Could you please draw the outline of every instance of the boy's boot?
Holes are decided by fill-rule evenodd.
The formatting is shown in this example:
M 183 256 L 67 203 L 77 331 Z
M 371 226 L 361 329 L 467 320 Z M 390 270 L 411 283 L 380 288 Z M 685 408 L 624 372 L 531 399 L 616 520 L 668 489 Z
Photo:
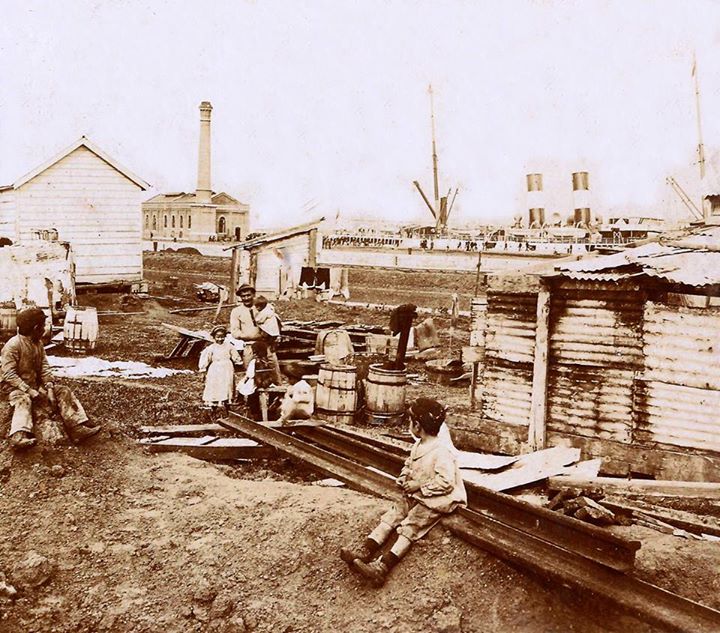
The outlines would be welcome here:
M 88 421 L 70 429 L 68 434 L 75 443 L 78 444 L 97 434 L 101 430 L 101 426 L 91 426 Z
M 340 558 L 351 567 L 356 558 L 366 563 L 372 559 L 380 547 L 380 544 L 370 538 L 366 538 L 360 549 L 344 548 L 340 548 Z
M 30 448 L 36 444 L 36 440 L 29 432 L 23 431 L 17 431 L 10 436 L 9 443 L 12 448 L 16 450 L 20 450 Z
M 395 554 L 389 552 L 380 558 L 367 563 L 359 559 L 353 560 L 353 565 L 356 570 L 369 581 L 371 585 L 378 588 L 383 586 L 390 571 L 396 564 L 399 559 Z
M 397 540 L 389 552 L 385 553 L 380 559 L 367 563 L 361 560 L 357 560 L 353 561 L 354 568 L 370 581 L 370 584 L 375 587 L 379 587 L 383 586 L 388 575 L 398 562 L 407 552 L 413 543 L 405 536 L 399 534 Z

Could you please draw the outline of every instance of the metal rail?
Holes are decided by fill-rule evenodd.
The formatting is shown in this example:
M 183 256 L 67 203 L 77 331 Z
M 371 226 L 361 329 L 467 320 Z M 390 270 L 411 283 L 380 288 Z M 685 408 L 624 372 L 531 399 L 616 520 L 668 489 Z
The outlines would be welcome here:
M 618 571 L 632 570 L 636 551 L 642 546 L 639 541 L 624 539 L 598 527 L 531 504 L 506 494 L 500 493 L 466 482 L 469 508 L 485 516 L 544 540 L 556 546 L 578 554 Z M 379 440 L 372 439 L 373 446 L 369 445 L 366 437 L 346 430 L 324 427 L 303 427 L 291 429 L 292 433 L 315 442 L 350 459 L 358 459 L 367 465 L 381 469 L 396 477 L 399 473 L 410 450 Z
M 578 591 L 595 600 L 599 598 L 618 609 L 664 631 L 703 632 L 714 633 L 720 629 L 720 612 L 600 564 L 470 510 L 466 509 L 443 520 L 448 529 L 468 542 L 482 548 L 503 559 L 535 573 L 547 580 Z M 265 426 L 233 413 L 229 418 L 218 421 L 225 427 L 271 446 L 288 455 L 301 460 L 359 490 L 390 498 L 397 498 L 401 495 L 391 475 L 370 469 L 278 430 Z

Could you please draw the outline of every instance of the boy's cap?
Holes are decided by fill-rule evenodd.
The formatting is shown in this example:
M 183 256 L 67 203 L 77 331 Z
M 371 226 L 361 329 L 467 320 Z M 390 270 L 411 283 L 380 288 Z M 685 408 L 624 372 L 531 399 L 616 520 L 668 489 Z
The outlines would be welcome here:
M 437 435 L 441 426 L 445 420 L 446 414 L 446 408 L 434 399 L 421 397 L 416 399 L 410 407 L 409 412 L 412 418 L 428 433 L 432 435 Z
M 235 294 L 238 296 L 242 293 L 248 291 L 255 293 L 256 291 L 254 287 L 248 284 L 242 284 L 242 285 L 238 287 Z
M 46 318 L 45 313 L 39 308 L 35 307 L 31 307 L 19 311 L 16 316 L 16 325 L 21 333 L 29 334 L 37 325 L 44 325 Z

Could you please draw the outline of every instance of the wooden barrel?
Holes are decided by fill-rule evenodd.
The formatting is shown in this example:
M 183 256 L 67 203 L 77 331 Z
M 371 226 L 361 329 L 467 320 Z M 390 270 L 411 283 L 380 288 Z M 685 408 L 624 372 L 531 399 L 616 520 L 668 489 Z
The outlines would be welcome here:
M 372 364 L 369 368 L 365 386 L 366 409 L 368 413 L 368 417 L 371 422 L 381 423 L 402 418 L 405 413 L 405 399 L 407 379 L 405 370 L 386 369 L 380 364 Z
M 95 349 L 98 333 L 98 318 L 96 308 L 92 307 L 71 307 L 67 308 L 63 329 L 64 343 L 65 347 L 70 350 L 83 353 L 88 353 Z
M 347 331 L 339 329 L 323 330 L 318 333 L 316 341 L 315 353 L 319 355 L 324 355 L 327 364 L 338 366 L 352 361 L 354 350 L 350 336 Z
M 17 332 L 16 316 L 17 312 L 14 302 L 5 302 L 0 305 L 0 337 L 7 339 L 15 335 Z
M 324 364 L 319 368 L 315 397 L 315 410 L 319 417 L 329 420 L 351 422 L 357 409 L 358 396 L 356 383 L 357 379 L 357 367 L 349 365 L 336 365 Z

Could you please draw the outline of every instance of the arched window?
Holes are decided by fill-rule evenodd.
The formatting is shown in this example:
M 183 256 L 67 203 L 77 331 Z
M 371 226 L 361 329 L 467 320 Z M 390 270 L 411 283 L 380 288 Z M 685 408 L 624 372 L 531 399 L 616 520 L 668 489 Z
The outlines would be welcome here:
M 224 216 L 220 216 L 218 220 L 218 228 L 217 232 L 223 235 L 226 231 L 226 220 Z
M 152 221 L 152 229 L 155 230 L 157 229 L 157 217 L 154 215 L 153 214 Z
M 182 228 L 183 228 L 183 217 L 181 214 L 179 217 L 179 227 Z
M 168 224 L 168 220 L 167 215 L 164 215 L 164 228 L 167 228 Z
M 192 228 L 192 217 L 190 214 L 188 217 L 187 228 L 190 229 Z
M 147 214 L 145 214 L 145 228 L 148 228 L 149 226 L 149 215 Z
M 171 217 L 171 227 L 174 228 L 175 228 L 176 223 L 174 213 Z

